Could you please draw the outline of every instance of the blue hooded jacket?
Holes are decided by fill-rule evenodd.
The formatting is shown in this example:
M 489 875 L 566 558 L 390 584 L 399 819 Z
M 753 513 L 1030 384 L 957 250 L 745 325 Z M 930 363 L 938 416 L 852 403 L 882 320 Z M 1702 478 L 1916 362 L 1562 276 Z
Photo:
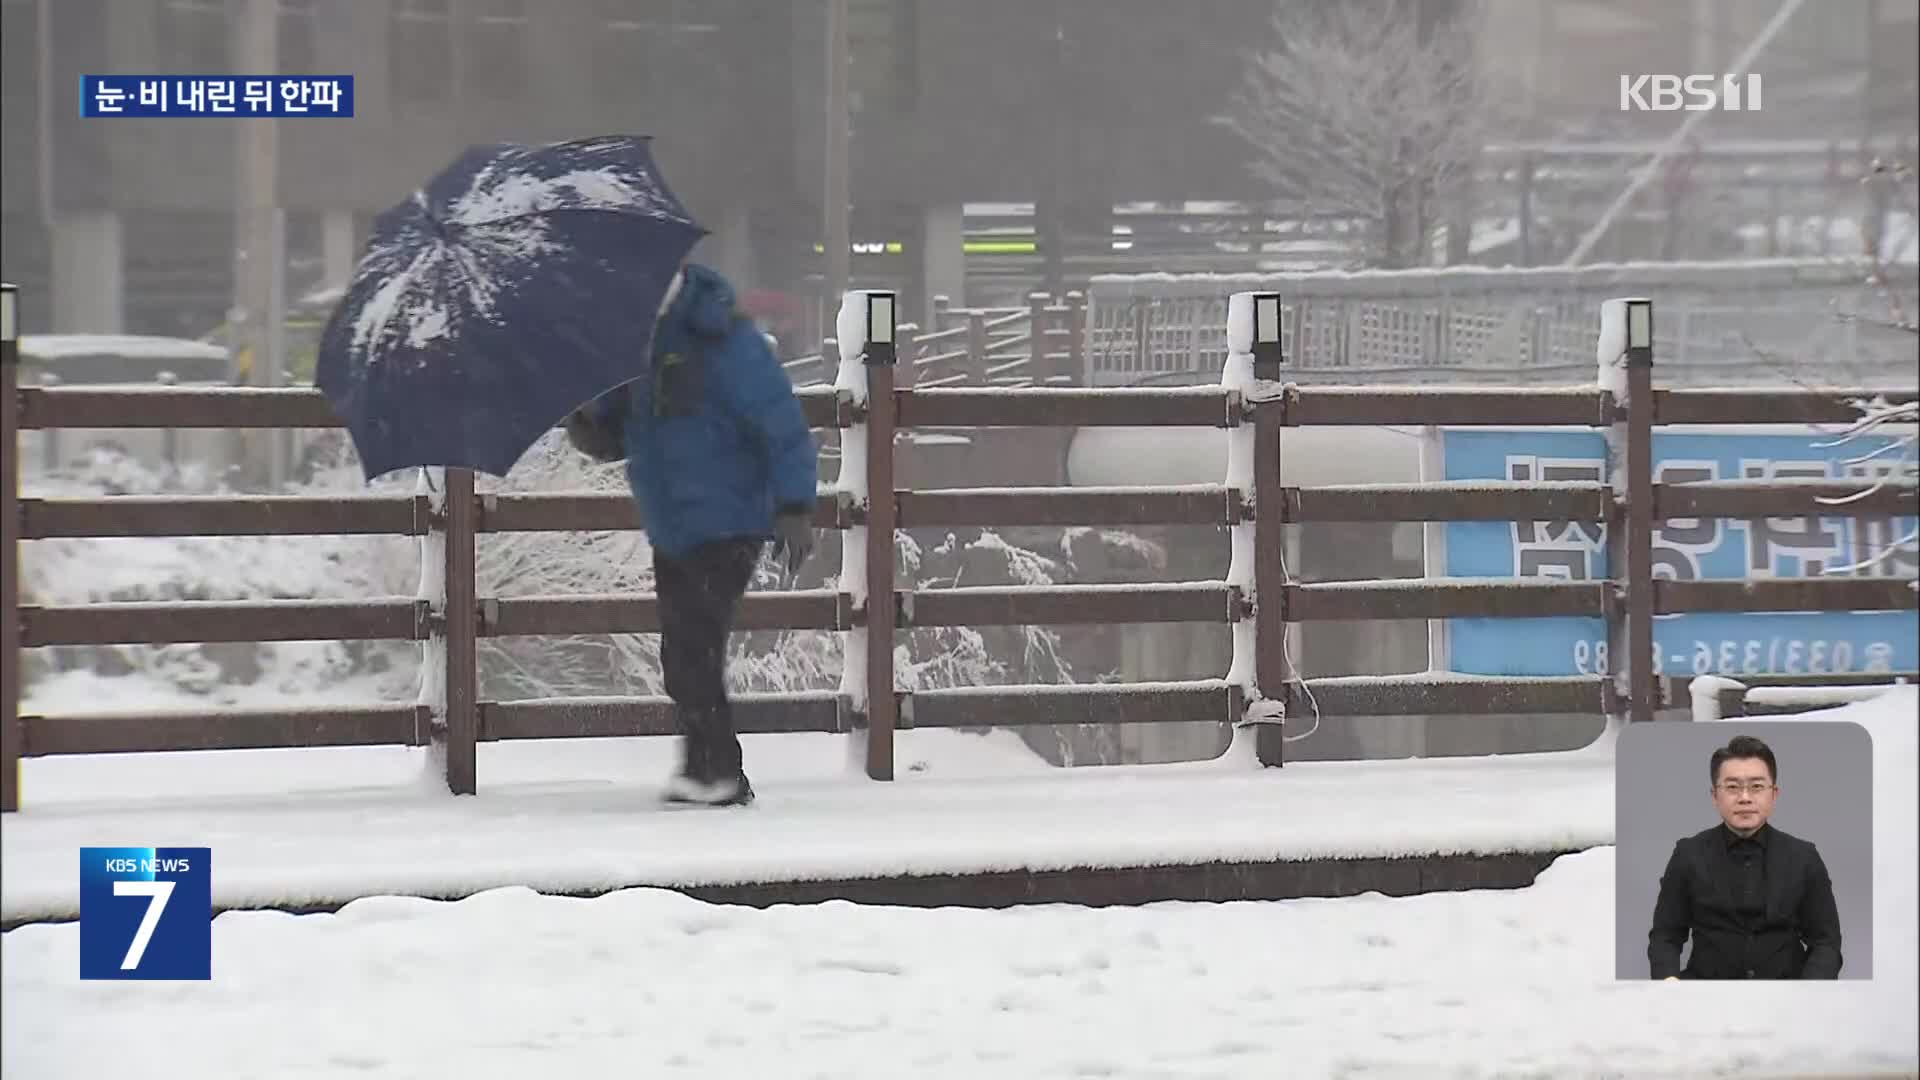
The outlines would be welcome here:
M 703 266 L 687 264 L 681 289 L 655 327 L 651 378 L 637 381 L 593 403 L 603 418 L 621 422 L 629 482 L 654 549 L 673 558 L 700 545 L 726 539 L 772 537 L 775 512 L 790 509 L 811 515 L 816 498 L 817 450 L 789 378 L 753 321 L 735 312 L 735 291 L 720 274 Z

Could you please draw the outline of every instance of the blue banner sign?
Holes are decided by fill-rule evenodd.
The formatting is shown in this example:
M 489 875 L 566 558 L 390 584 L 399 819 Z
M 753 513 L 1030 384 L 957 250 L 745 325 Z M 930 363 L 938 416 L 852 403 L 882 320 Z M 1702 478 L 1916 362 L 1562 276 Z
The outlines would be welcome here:
M 1920 670 L 1920 623 L 1911 611 L 1800 613 L 1690 613 L 1655 617 L 1655 672 L 1666 675 L 1814 675 Z M 1920 566 L 1919 518 L 1804 517 L 1751 520 L 1686 519 L 1654 523 L 1654 576 L 1688 580 L 1809 577 L 1833 574 L 1912 578 Z M 1896 454 L 1862 461 L 1889 440 L 1863 437 L 1841 444 L 1833 434 L 1654 432 L 1655 482 L 1673 484 L 1723 480 L 1817 479 L 1858 482 L 1863 488 L 1904 468 Z M 1445 525 L 1445 572 L 1449 577 L 1597 580 L 1609 577 L 1604 525 L 1564 522 L 1453 522 Z M 1556 617 L 1521 619 L 1448 619 L 1448 668 L 1458 673 L 1513 676 L 1604 674 L 1610 670 L 1605 623 L 1599 618 Z M 1609 480 L 1605 438 L 1597 431 L 1521 431 L 1479 428 L 1442 431 L 1445 478 L 1450 481 L 1535 482 Z
M 302 76 L 176 75 L 81 75 L 80 104 L 82 118 L 229 117 L 274 118 L 317 117 L 344 118 L 353 117 L 354 92 L 352 75 Z

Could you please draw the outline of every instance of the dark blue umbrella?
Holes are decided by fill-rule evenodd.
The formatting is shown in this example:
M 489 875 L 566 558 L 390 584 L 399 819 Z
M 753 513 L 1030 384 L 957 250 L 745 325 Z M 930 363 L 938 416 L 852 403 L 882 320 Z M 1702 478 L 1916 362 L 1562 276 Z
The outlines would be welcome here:
M 654 320 L 675 271 L 704 232 L 660 178 L 645 136 L 609 136 L 538 146 L 475 146 L 404 202 L 376 217 L 367 251 L 322 334 L 315 380 L 351 433 L 368 480 L 410 466 L 458 466 L 503 476 L 534 442 L 585 401 L 648 373 Z

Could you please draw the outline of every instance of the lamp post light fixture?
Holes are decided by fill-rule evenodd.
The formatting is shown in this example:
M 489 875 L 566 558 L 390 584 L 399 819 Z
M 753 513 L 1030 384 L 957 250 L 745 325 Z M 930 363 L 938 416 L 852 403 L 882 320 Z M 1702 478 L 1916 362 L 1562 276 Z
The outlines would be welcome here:
M 874 290 L 866 293 L 867 343 L 863 361 L 869 365 L 895 365 L 897 357 L 896 331 L 896 297 L 893 292 Z
M 17 362 L 18 326 L 18 314 L 17 310 L 18 296 L 17 286 L 12 283 L 0 283 L 0 347 L 6 350 L 5 361 L 10 362 Z
M 1628 366 L 1651 366 L 1653 349 L 1653 302 L 1649 299 L 1635 298 L 1626 300 L 1626 357 Z
M 1256 372 L 1263 372 L 1284 362 L 1281 334 L 1281 296 L 1276 292 L 1253 294 L 1253 338 L 1252 353 Z

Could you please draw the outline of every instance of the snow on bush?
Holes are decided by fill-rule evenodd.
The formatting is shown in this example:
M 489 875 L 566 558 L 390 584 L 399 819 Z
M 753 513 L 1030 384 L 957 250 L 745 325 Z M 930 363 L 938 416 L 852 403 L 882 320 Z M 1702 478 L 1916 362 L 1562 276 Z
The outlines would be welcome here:
M 482 534 L 476 548 L 477 593 L 483 597 L 652 592 L 652 550 L 643 531 L 596 531 L 592 532 L 515 532 Z M 499 699 L 607 694 L 657 694 L 663 692 L 657 636 L 628 634 L 491 637 L 480 640 L 481 697 Z M 629 495 L 623 464 L 599 465 L 573 451 L 562 436 L 551 432 L 527 452 L 505 479 L 476 476 L 476 491 L 487 493 L 571 492 Z
M 114 601 L 403 598 L 415 595 L 421 580 L 421 541 L 402 536 L 45 539 L 23 545 L 23 603 L 80 604 Z M 237 689 L 271 681 L 274 689 L 297 695 L 360 679 L 362 696 L 374 700 L 413 700 L 421 673 L 418 643 L 399 641 L 81 647 L 29 650 L 29 681 L 62 670 L 144 675 L 225 705 Z M 1035 530 L 1031 548 L 993 530 L 958 530 L 925 547 L 904 531 L 895 542 L 900 586 L 1047 585 L 1073 581 L 1082 559 L 1165 566 L 1165 553 L 1126 531 L 1083 529 Z M 544 637 L 484 637 L 479 643 L 482 695 L 491 699 L 663 693 L 656 634 L 581 634 Z M 651 548 L 643 531 L 484 533 L 477 542 L 478 593 L 481 597 L 652 592 Z M 1075 681 L 1058 632 L 1038 627 L 916 628 L 903 632 L 896 653 L 896 687 L 903 690 Z M 728 673 L 736 691 L 828 690 L 839 686 L 842 666 L 841 636 L 831 631 L 787 630 L 735 634 Z M 155 471 L 108 450 L 98 450 L 67 472 L 29 476 L 28 495 L 71 497 L 232 493 L 207 473 Z M 591 491 L 627 496 L 623 467 L 591 464 L 555 433 L 535 445 L 505 480 L 477 477 L 480 492 Z M 412 494 L 418 474 L 397 474 L 368 488 L 345 438 L 320 439 L 291 494 Z M 752 588 L 838 588 L 840 533 L 829 531 L 798 581 L 783 582 L 769 560 L 760 566 Z
M 69 605 L 105 602 L 228 601 L 267 599 L 349 600 L 411 596 L 417 582 L 417 540 L 397 536 L 318 536 L 310 537 L 128 538 L 38 540 L 21 546 L 22 604 Z M 371 677 L 374 692 L 397 699 L 413 695 L 418 648 L 407 642 L 287 642 L 56 647 L 28 651 L 25 676 L 29 695 L 36 679 L 66 671 L 86 670 L 115 675 L 143 675 L 221 700 L 224 687 L 270 682 L 287 694 L 321 690 L 353 676 Z M 220 494 L 226 489 L 207 471 L 153 469 L 102 445 L 57 473 L 29 473 L 22 479 L 26 496 L 75 498 Z M 313 484 L 338 490 L 347 469 L 323 462 Z

